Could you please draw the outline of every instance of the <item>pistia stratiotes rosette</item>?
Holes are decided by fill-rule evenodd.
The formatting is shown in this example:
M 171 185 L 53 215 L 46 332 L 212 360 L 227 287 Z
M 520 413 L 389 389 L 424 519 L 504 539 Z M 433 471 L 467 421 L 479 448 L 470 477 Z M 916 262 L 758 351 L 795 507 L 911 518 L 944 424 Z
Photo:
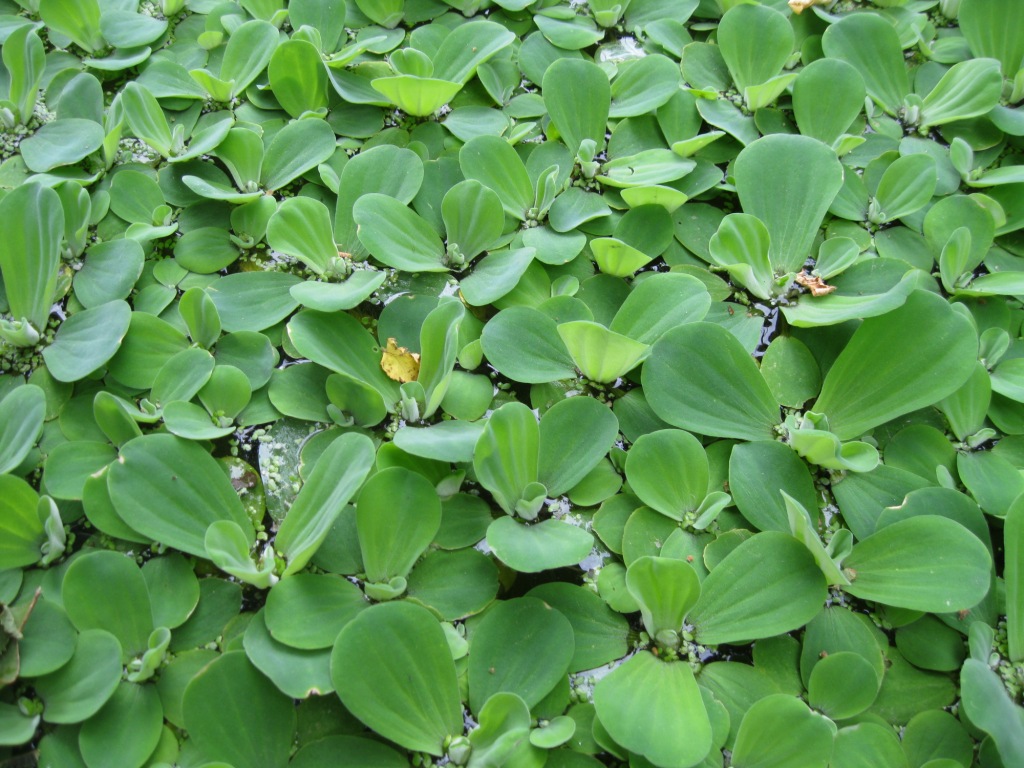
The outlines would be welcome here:
M 0 0 L 0 762 L 97 768 L 395 768 L 446 764 L 483 768 L 805 768 L 1015 766 L 1024 763 L 1021 496 L 1024 491 L 1023 178 L 1024 6 L 997 0 L 859 4 L 713 0 L 117 0 Z

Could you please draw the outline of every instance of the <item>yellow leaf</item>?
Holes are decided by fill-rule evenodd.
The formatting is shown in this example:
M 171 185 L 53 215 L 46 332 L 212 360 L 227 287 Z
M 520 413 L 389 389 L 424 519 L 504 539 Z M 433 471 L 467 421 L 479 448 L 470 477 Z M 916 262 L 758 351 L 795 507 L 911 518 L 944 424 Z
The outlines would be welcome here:
M 389 338 L 381 359 L 381 366 L 386 375 L 391 379 L 402 383 L 414 381 L 418 378 L 420 363 L 420 355 L 416 353 L 411 353 L 407 348 L 398 346 L 395 338 Z

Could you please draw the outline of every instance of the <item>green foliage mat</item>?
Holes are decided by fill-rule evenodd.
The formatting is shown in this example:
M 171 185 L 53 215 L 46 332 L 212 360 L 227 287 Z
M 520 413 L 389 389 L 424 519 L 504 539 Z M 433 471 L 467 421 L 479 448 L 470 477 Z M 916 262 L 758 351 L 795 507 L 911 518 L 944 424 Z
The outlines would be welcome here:
M 477 768 L 1018 768 L 1024 764 L 1024 138 L 1024 3 L 1013 0 L 61 0 L 0 1 L 0 768 L 390 768 L 455 765 Z

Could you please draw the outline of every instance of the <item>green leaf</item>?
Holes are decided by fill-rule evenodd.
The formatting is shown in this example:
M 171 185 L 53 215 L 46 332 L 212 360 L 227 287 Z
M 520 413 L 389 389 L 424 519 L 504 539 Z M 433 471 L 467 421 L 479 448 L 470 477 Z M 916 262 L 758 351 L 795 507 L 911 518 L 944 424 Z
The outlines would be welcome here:
M 442 79 L 402 74 L 395 76 L 377 78 L 371 81 L 371 86 L 385 96 L 387 100 L 393 103 L 403 111 L 418 117 L 426 117 L 432 115 L 453 99 L 462 88 L 462 84 Z
M 424 219 L 395 198 L 380 193 L 371 193 L 359 198 L 353 209 L 353 217 L 358 226 L 358 237 L 373 257 L 385 265 L 410 272 L 444 272 L 448 270 L 444 262 L 445 249 L 438 235 Z
M 827 416 L 829 429 L 841 440 L 855 438 L 879 424 L 936 402 L 956 391 L 970 377 L 977 355 L 976 334 L 969 320 L 957 312 L 943 299 L 931 293 L 915 290 L 900 308 L 881 316 L 864 320 L 826 375 L 821 394 L 812 409 Z
M 297 350 L 305 357 L 336 372 L 347 375 L 373 387 L 380 394 L 390 411 L 400 399 L 398 384 L 385 375 L 380 364 L 380 351 L 373 338 L 357 319 L 343 312 L 325 313 L 307 310 L 294 315 L 287 327 L 287 334 Z
M 770 239 L 767 227 L 757 218 L 743 212 L 725 215 L 708 245 L 711 260 L 726 271 L 733 279 L 758 298 L 770 299 L 775 291 L 775 278 L 770 260 Z
M 464 259 L 469 261 L 491 246 L 500 239 L 504 225 L 504 214 L 499 196 L 475 180 L 464 180 L 451 187 L 443 198 L 441 208 L 449 249 L 455 244 Z
M 821 382 L 821 372 L 817 361 L 804 343 L 792 336 L 777 336 L 769 345 L 761 359 L 760 371 L 780 404 L 787 407 L 800 408 L 809 400 L 820 392 Z
M 694 569 L 685 561 L 664 557 L 643 556 L 632 562 L 626 571 L 626 587 L 639 605 L 644 625 L 649 635 L 660 642 L 661 633 L 673 633 L 674 638 L 681 632 L 686 615 L 697 601 L 700 594 L 700 582 Z
M 869 707 L 877 695 L 881 682 L 868 660 L 856 653 L 847 651 L 829 654 L 818 662 L 813 668 L 808 685 L 808 702 L 813 707 L 834 720 L 842 720 L 859 714 Z
M 720 325 L 701 322 L 688 324 L 671 330 L 655 343 L 642 371 L 644 391 L 651 406 L 658 416 L 673 425 L 702 434 L 751 440 L 775 439 L 774 427 L 780 422 L 778 405 L 752 359 L 732 334 Z
M 960 680 L 963 707 L 972 724 L 989 734 L 994 742 L 1004 765 L 1013 765 L 1024 759 L 1024 726 L 1019 715 L 1020 710 L 1008 696 L 998 675 L 989 668 L 987 663 L 972 658 L 966 660 L 961 671 Z
M 574 640 L 572 627 L 567 619 L 555 609 L 536 598 L 522 597 L 495 603 L 484 615 L 474 630 L 468 668 L 469 708 L 477 715 L 491 696 L 499 692 L 515 693 L 531 708 L 535 707 L 566 674 L 573 655 Z
M 909 80 L 899 37 L 893 25 L 882 16 L 871 13 L 846 15 L 837 22 L 829 26 L 822 38 L 822 48 L 828 57 L 847 62 L 856 68 L 863 78 L 868 95 L 891 115 L 895 115 L 902 106 L 904 97 L 910 92 Z
M 409 598 L 431 609 L 448 621 L 455 621 L 480 612 L 492 602 L 498 593 L 498 570 L 493 560 L 472 547 L 453 551 L 438 550 L 429 552 L 415 567 L 408 578 L 408 594 Z
M 920 119 L 923 128 L 984 115 L 997 106 L 1002 92 L 1002 78 L 999 61 L 993 59 L 980 58 L 957 63 L 949 69 L 925 98 L 921 106 Z
M 117 48 L 128 49 L 143 46 L 157 41 L 167 31 L 169 21 L 127 10 L 105 10 L 100 19 L 100 29 L 104 38 L 112 45 Z
M 590 398 L 576 397 L 558 402 L 544 413 L 539 422 L 539 479 L 552 497 L 562 495 L 582 480 L 611 449 L 618 435 L 618 420 L 609 408 Z
M 781 72 L 794 47 L 794 33 L 787 18 L 777 10 L 766 6 L 740 4 L 731 8 L 723 15 L 718 28 L 718 41 L 723 57 L 735 84 L 741 93 L 750 86 L 760 85 Z
M 84 159 L 102 146 L 104 138 L 104 128 L 91 120 L 79 118 L 64 118 L 44 125 L 35 133 L 20 144 L 21 156 L 29 170 L 39 173 L 44 173 L 58 167 L 72 165 Z
M 131 313 L 129 306 L 123 301 L 114 301 L 89 309 L 83 310 L 72 315 L 61 325 L 52 344 L 43 350 L 43 357 L 51 374 L 60 382 L 73 382 L 85 378 L 108 362 L 117 351 L 129 328 Z
M 533 588 L 526 596 L 540 599 L 560 612 L 569 620 L 574 632 L 574 654 L 569 668 L 570 672 L 591 669 L 622 657 L 627 651 L 628 624 L 622 615 L 612 610 L 601 598 L 588 588 L 563 582 L 550 582 Z
M 45 328 L 56 288 L 64 227 L 64 213 L 58 194 L 51 189 L 35 184 L 23 184 L 6 195 L 0 202 L 0 239 L 5 245 L 0 251 L 0 274 L 2 274 L 8 307 L 14 321 L 26 320 L 39 337 Z
M 662 661 L 647 651 L 640 651 L 599 681 L 594 690 L 594 702 L 601 724 L 616 742 L 631 752 L 641 755 L 660 768 L 682 768 L 698 764 L 712 750 L 712 727 L 698 687 L 688 664 Z
M 229 95 L 232 99 L 244 91 L 268 65 L 271 60 L 279 40 L 278 30 L 269 22 L 258 19 L 253 19 L 246 22 L 233 31 L 226 46 L 220 68 L 219 78 L 231 84 Z
M 678 65 L 666 56 L 658 54 L 653 54 L 622 63 L 611 85 L 611 102 L 609 114 L 612 118 L 635 117 L 653 112 L 666 103 L 680 89 L 680 73 Z M 597 140 L 597 146 L 601 147 L 601 141 Z
M 261 331 L 274 325 L 292 313 L 299 303 L 290 296 L 290 288 L 302 282 L 299 278 L 286 273 L 264 272 L 239 272 L 222 277 L 205 289 L 212 299 L 218 311 L 225 332 L 248 331 Z
M 277 686 L 281 692 L 295 699 L 307 699 L 314 695 L 332 694 L 334 690 L 329 673 L 330 649 L 304 650 L 295 649 L 279 642 L 268 631 L 265 621 L 265 611 L 259 611 L 247 625 L 243 639 L 243 645 L 250 661 Z
M 1016 6 L 1006 6 L 996 0 L 970 0 L 963 8 L 958 15 L 961 31 L 967 41 L 974 56 L 981 57 L 991 57 L 1000 60 L 1003 74 L 1006 78 L 1012 78 L 1020 68 L 1024 55 L 1024 33 L 1021 29 L 1021 9 Z
M 247 533 L 250 543 L 255 539 L 252 527 L 228 478 L 216 461 L 197 444 L 167 434 L 151 434 L 134 439 L 122 446 L 120 458 L 112 465 L 107 477 L 110 495 L 118 514 L 134 529 L 148 537 L 190 554 L 205 558 L 205 534 L 210 524 L 219 520 L 233 521 Z
M 434 76 L 465 85 L 474 75 L 478 66 L 491 58 L 498 52 L 511 45 L 516 38 L 515 34 L 503 25 L 492 21 L 478 20 L 461 24 L 453 29 L 433 58 Z
M 41 717 L 37 715 L 29 716 L 23 713 L 15 704 L 0 704 L 0 734 L 0 742 L 5 746 L 16 746 L 30 742 L 39 724 Z
M 293 285 L 290 291 L 292 298 L 308 308 L 327 313 L 353 309 L 372 295 L 384 282 L 387 276 L 386 272 L 363 269 L 353 271 L 343 283 L 327 283 L 307 281 Z
M 3 46 L 2 59 L 5 66 L 10 75 L 10 83 L 8 97 L 15 107 L 17 121 L 24 126 L 31 119 L 46 64 L 45 52 L 43 44 L 32 25 L 24 24 L 10 33 Z
M 916 212 L 925 206 L 934 194 L 937 181 L 937 174 L 934 160 L 927 154 L 913 154 L 900 157 L 887 167 L 880 180 L 874 196 L 877 212 L 871 220 L 878 223 L 890 222 Z
M 38 514 L 39 496 L 28 483 L 16 476 L 7 474 L 0 474 L 0 530 L 3 534 L 0 545 L 0 566 L 3 570 L 20 568 L 36 564 L 42 557 L 41 546 L 46 539 L 46 533 Z
M 793 105 L 794 117 L 802 134 L 819 140 L 831 146 L 846 132 L 863 109 L 866 92 L 864 81 L 857 69 L 842 59 L 834 58 L 821 58 L 802 68 L 793 84 Z
M 768 230 L 770 241 L 770 262 L 777 273 L 797 272 L 811 253 L 811 247 L 826 212 L 842 186 L 843 168 L 833 149 L 810 137 L 779 134 L 773 134 L 760 139 L 744 148 L 735 161 L 734 172 L 736 187 L 744 212 L 760 219 Z
M 345 735 L 331 735 L 303 745 L 289 764 L 289 768 L 405 768 L 408 761 L 404 754 L 374 739 Z
M 618 188 L 627 188 L 660 184 L 676 181 L 692 171 L 696 165 L 694 160 L 682 157 L 671 150 L 656 148 L 642 151 L 636 154 L 610 160 L 601 166 L 601 173 L 594 178 L 607 186 Z
M 401 467 L 391 467 L 377 472 L 365 483 L 356 501 L 357 528 L 361 553 L 368 582 L 385 583 L 392 579 L 406 577 L 416 561 L 429 545 L 439 529 L 441 520 L 441 504 L 433 485 L 420 474 Z
M 173 143 L 171 128 L 157 99 L 147 88 L 135 82 L 129 82 L 121 93 L 121 102 L 126 120 L 133 134 L 166 158 L 171 155 Z
M 341 0 L 293 0 L 288 4 L 289 20 L 295 30 L 305 25 L 315 28 L 319 32 L 324 53 L 331 53 L 337 50 L 344 34 L 346 15 L 346 4 Z
M 142 768 L 159 744 L 163 730 L 163 708 L 155 686 L 121 681 L 102 709 L 82 725 L 78 740 L 83 759 L 96 768 Z
M 590 241 L 590 246 L 595 260 L 602 273 L 615 277 L 628 277 L 652 261 L 653 257 L 649 256 L 638 249 L 618 239 L 610 238 L 596 238 Z
M 331 574 L 296 573 L 275 585 L 268 595 L 264 617 L 267 628 L 275 640 L 296 649 L 313 650 L 332 647 L 339 633 L 344 626 L 369 605 L 359 588 L 344 578 Z
M 528 487 L 538 481 L 539 429 L 535 415 L 528 407 L 520 403 L 511 402 L 504 405 L 493 412 L 477 442 L 473 458 L 474 470 L 480 483 L 491 492 L 500 506 L 509 514 L 513 514 Z
M 817 496 L 811 476 L 806 466 L 791 449 L 781 443 L 773 441 L 758 441 L 734 445 L 729 464 L 729 488 L 737 506 L 745 518 L 760 530 L 774 530 L 786 532 L 790 530 L 783 497 L 779 490 L 784 491 L 799 501 L 805 508 L 812 509 L 817 506 Z
M 148 560 L 142 567 L 142 573 L 146 581 L 148 593 L 161 596 L 158 604 L 152 606 L 154 627 L 176 628 L 184 623 L 196 608 L 200 594 L 199 582 L 194 573 L 190 562 L 177 552 Z
M 703 283 L 691 275 L 672 273 L 655 273 L 647 276 L 635 285 L 614 315 L 609 329 L 645 344 L 652 344 L 675 326 L 698 321 L 703 319 L 711 305 L 711 297 Z
M 144 253 L 141 244 L 137 241 L 128 238 L 95 244 L 86 250 L 85 263 L 75 276 L 73 283 L 75 296 L 85 308 L 91 308 L 113 301 L 127 298 L 142 272 L 144 261 Z
M 696 625 L 696 640 L 703 644 L 731 643 L 776 635 L 806 624 L 820 609 L 827 591 L 825 581 L 813 557 L 801 543 L 787 534 L 770 531 L 756 534 L 743 542 L 724 558 L 703 581 L 701 595 L 688 617 L 688 622 Z
M 443 421 L 429 427 L 421 428 L 406 426 L 395 432 L 394 443 L 405 452 L 415 456 L 436 460 L 456 463 L 472 461 L 475 446 L 484 427 L 484 423 L 458 420 Z
M 501 311 L 485 325 L 481 338 L 484 355 L 497 370 L 512 380 L 527 383 L 543 383 L 575 377 L 575 365 L 559 335 L 556 322 L 538 310 L 528 307 L 515 306 Z
M 334 154 L 336 147 L 336 136 L 325 120 L 311 119 L 292 121 L 276 133 L 267 147 L 261 170 L 261 185 L 269 191 L 274 191 L 286 186 L 306 172 L 325 162 Z
M 534 204 L 534 188 L 523 162 L 509 142 L 499 136 L 478 136 L 467 142 L 459 151 L 459 163 L 465 178 L 477 181 L 497 194 L 506 213 L 521 221 L 527 219 L 527 213 Z
M 428 609 L 407 602 L 391 602 L 373 606 L 362 612 L 341 631 L 332 651 L 331 674 L 338 696 L 349 711 L 375 732 L 407 749 L 439 756 L 443 754 L 445 738 L 463 733 L 462 710 L 454 662 L 443 630 Z
M 643 503 L 672 519 L 682 521 L 699 508 L 708 492 L 709 478 L 708 462 L 703 447 L 692 435 L 681 430 L 665 429 L 639 436 L 627 454 L 625 466 L 626 476 L 632 490 Z M 673 482 L 665 482 L 668 477 L 673 477 Z
M 35 385 L 28 384 L 16 388 L 0 400 L 0 475 L 10 472 L 18 467 L 25 459 L 34 446 L 42 433 L 46 410 L 46 399 L 44 391 Z
M 185 291 L 179 300 L 178 306 L 179 314 L 186 327 L 193 342 L 206 349 L 213 348 L 220 336 L 222 326 L 216 306 L 205 290 L 196 286 Z
M 118 638 L 125 660 L 138 655 L 147 648 L 149 637 L 154 628 L 148 588 L 140 570 L 133 560 L 121 554 L 107 551 L 96 551 L 75 560 L 65 574 L 61 589 L 68 600 L 65 604 L 69 617 L 79 631 L 90 629 L 104 629 Z M 99 596 L 95 588 L 97 584 L 109 585 L 111 591 Z
M 231 521 L 220 520 L 210 524 L 205 536 L 205 546 L 208 559 L 221 570 L 241 581 L 262 589 L 269 588 L 274 583 L 275 577 L 272 571 L 273 565 L 265 558 L 260 557 L 256 563 L 250 553 L 250 545 L 245 534 L 237 524 Z
M 101 629 L 88 629 L 79 633 L 74 653 L 69 662 L 52 673 L 34 680 L 35 691 L 45 704 L 44 722 L 63 724 L 79 723 L 87 720 L 97 713 L 110 698 L 119 685 L 122 673 L 122 652 L 116 637 Z
M 420 333 L 421 360 L 417 382 L 423 387 L 425 407 L 421 416 L 428 417 L 434 414 L 441 403 L 447 391 L 459 350 L 459 330 L 465 316 L 465 309 L 461 302 L 452 300 L 444 300 L 426 316 L 423 322 Z
M 929 515 L 901 520 L 885 527 L 854 545 L 852 553 L 843 561 L 844 571 L 852 582 L 846 589 L 852 595 L 892 606 L 930 612 L 946 613 L 972 607 L 984 598 L 990 586 L 991 559 L 985 546 L 963 526 L 947 518 Z
M 593 537 L 586 530 L 559 520 L 551 519 L 527 525 L 514 518 L 506 516 L 494 521 L 487 527 L 486 542 L 498 559 L 514 570 L 525 573 L 536 573 L 546 570 L 577 565 L 589 555 L 594 545 Z M 545 501 L 542 496 L 538 502 Z
M 309 562 L 325 539 L 342 509 L 357 491 L 370 471 L 374 457 L 373 443 L 366 436 L 351 432 L 336 439 L 320 456 L 280 526 L 275 542 L 276 551 L 285 557 L 287 564 L 282 576 L 298 572 Z
M 106 44 L 100 32 L 101 8 L 96 0 L 41 0 L 36 5 L 40 16 L 48 27 L 70 39 L 90 54 L 104 48 Z
M 813 712 L 798 698 L 785 694 L 775 694 L 762 698 L 747 710 L 739 726 L 734 747 L 732 762 L 736 768 L 825 768 L 829 763 L 833 746 L 833 726 L 829 720 Z
M 255 668 L 242 651 L 232 651 L 222 655 L 200 670 L 184 690 L 183 711 L 185 727 L 202 758 L 211 761 L 222 761 L 238 768 L 284 768 L 287 764 L 295 734 L 296 717 L 293 702 L 283 694 L 262 674 Z
M 460 293 L 468 305 L 478 307 L 485 306 L 498 300 L 513 290 L 533 261 L 537 251 L 532 247 L 495 251 L 477 261 L 471 273 L 459 281 Z
M 1004 575 L 1007 597 L 1007 635 L 1010 661 L 1018 662 L 1024 659 L 1024 606 L 1021 601 L 1024 600 L 1024 502 L 1014 502 L 1010 507 L 1004 520 Z
M 372 193 L 384 193 L 404 203 L 410 203 L 420 189 L 424 176 L 424 165 L 419 156 L 409 149 L 385 144 L 362 151 L 345 164 L 339 179 L 338 201 L 334 223 L 336 240 L 345 251 L 351 252 L 354 258 L 364 257 L 368 252 L 357 237 L 356 224 L 352 216 L 353 205 L 363 196 Z
M 598 149 L 604 146 L 606 127 L 610 109 L 611 91 L 607 75 L 594 63 L 582 59 L 562 58 L 554 62 L 545 70 L 542 83 L 542 91 L 545 106 L 564 143 L 575 157 L 583 140 L 590 139 Z

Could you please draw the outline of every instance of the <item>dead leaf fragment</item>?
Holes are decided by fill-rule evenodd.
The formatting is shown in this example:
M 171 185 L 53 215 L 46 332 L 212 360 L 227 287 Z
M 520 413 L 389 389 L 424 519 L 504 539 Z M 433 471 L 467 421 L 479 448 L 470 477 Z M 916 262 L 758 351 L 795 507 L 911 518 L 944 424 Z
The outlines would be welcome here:
M 788 4 L 794 13 L 798 14 L 810 7 L 814 5 L 827 5 L 831 0 L 789 0 Z
M 824 296 L 829 294 L 836 290 L 835 286 L 828 285 L 818 276 L 814 276 L 801 272 L 795 277 L 795 281 L 811 291 L 812 296 L 817 297 Z
M 418 378 L 420 366 L 420 355 L 416 353 L 411 353 L 407 348 L 398 346 L 395 338 L 389 338 L 381 359 L 381 368 L 390 379 L 403 383 L 414 381 Z

